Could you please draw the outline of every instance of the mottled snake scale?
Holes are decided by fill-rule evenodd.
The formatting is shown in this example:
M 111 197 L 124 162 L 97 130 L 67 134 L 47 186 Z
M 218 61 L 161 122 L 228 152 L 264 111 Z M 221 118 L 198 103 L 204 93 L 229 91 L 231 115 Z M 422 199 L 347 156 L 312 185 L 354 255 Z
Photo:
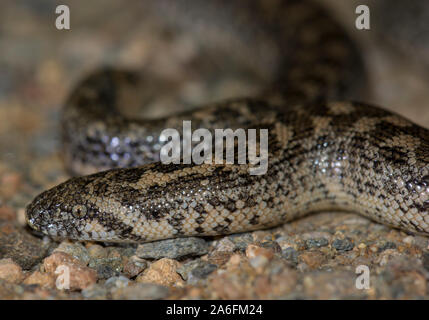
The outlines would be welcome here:
M 356 48 L 339 25 L 316 5 L 306 1 L 174 1 L 176 7 L 185 6 L 191 13 L 183 25 L 202 22 L 191 17 L 201 15 L 207 24 L 214 23 L 207 16 L 219 16 L 216 27 L 223 33 L 239 33 L 237 42 L 255 43 L 267 36 L 280 57 L 275 66 L 275 77 L 265 90 L 249 98 L 235 98 L 155 120 L 134 119 L 121 115 L 120 91 L 125 84 L 139 90 L 139 73 L 104 69 L 91 75 L 79 84 L 67 100 L 62 118 L 63 153 L 68 170 L 75 175 L 92 174 L 73 178 L 37 196 L 27 208 L 27 221 L 32 228 L 52 237 L 113 242 L 143 242 L 176 237 L 221 235 L 273 227 L 314 211 L 337 210 L 358 212 L 375 221 L 414 233 L 429 235 L 429 131 L 395 114 L 377 107 L 350 101 L 358 99 L 353 94 L 364 87 L 365 71 Z M 268 171 L 263 175 L 250 175 L 247 170 L 251 164 L 163 164 L 159 162 L 160 132 L 166 128 L 181 128 L 182 120 L 191 120 L 193 128 L 265 128 L 269 130 Z

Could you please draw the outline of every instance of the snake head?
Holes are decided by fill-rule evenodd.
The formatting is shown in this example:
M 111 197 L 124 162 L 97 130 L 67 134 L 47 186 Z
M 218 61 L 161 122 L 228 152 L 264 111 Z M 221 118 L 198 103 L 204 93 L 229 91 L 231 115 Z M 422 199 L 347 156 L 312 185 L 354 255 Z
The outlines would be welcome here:
M 92 175 L 87 177 L 73 178 L 61 184 L 38 195 L 26 208 L 26 219 L 29 226 L 35 230 L 56 239 L 61 239 L 65 238 L 79 240 L 87 240 L 112 241 L 112 242 L 121 241 L 120 232 L 114 229 L 115 224 L 109 219 L 115 219 L 107 213 L 102 213 L 98 210 L 94 201 L 90 201 L 95 197 L 89 191 L 91 183 L 95 180 L 97 175 Z
M 26 208 L 26 219 L 29 226 L 35 230 L 55 238 L 71 238 L 78 239 L 81 234 L 78 230 L 83 223 L 87 209 L 83 203 L 81 203 L 79 193 L 75 193 L 72 183 L 66 182 L 38 195 Z

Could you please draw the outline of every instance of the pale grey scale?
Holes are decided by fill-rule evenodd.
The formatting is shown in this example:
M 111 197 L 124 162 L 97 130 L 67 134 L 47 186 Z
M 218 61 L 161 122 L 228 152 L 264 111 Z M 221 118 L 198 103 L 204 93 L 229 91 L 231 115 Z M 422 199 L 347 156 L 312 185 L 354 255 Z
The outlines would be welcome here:
M 239 98 L 210 105 L 203 108 L 153 121 L 130 119 L 121 115 L 120 92 L 124 86 L 140 86 L 137 76 L 131 72 L 104 70 L 89 77 L 78 86 L 67 101 L 63 117 L 64 153 L 69 170 L 76 174 L 116 167 L 136 167 L 115 169 L 72 179 L 39 195 L 27 208 L 27 219 L 31 227 L 51 236 L 81 240 L 140 242 L 185 236 L 217 235 L 261 229 L 281 224 L 314 211 L 329 210 L 355 211 L 379 222 L 411 232 L 429 234 L 429 131 L 397 115 L 376 107 L 350 102 L 323 102 L 331 99 L 351 97 L 352 87 L 359 88 L 363 84 L 356 80 L 363 74 L 355 48 L 338 26 L 312 3 L 300 1 L 278 2 L 256 1 L 247 7 L 241 2 L 227 2 L 230 12 L 219 18 L 244 15 L 243 21 L 266 24 L 260 31 L 278 43 L 278 50 L 285 53 L 285 60 L 278 63 L 280 70 L 266 90 L 257 98 Z M 248 171 L 249 165 L 165 165 L 159 162 L 144 164 L 158 159 L 159 135 L 164 128 L 180 128 L 183 120 L 191 120 L 194 128 L 269 128 L 269 162 L 267 174 L 252 177 Z M 197 16 L 207 6 L 193 1 L 191 6 Z M 243 30 L 243 26 L 231 24 L 230 29 Z M 223 1 L 214 1 L 211 5 L 222 7 Z

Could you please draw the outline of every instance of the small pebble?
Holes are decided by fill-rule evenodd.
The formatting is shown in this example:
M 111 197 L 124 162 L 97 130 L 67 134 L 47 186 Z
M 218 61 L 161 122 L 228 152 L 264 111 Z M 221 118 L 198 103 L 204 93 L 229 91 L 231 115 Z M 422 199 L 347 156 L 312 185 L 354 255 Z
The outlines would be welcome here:
M 233 243 L 229 237 L 224 237 L 218 241 L 215 247 L 215 251 L 228 252 L 232 252 L 235 250 L 236 246 L 234 242 Z
M 248 245 L 254 242 L 254 237 L 253 239 L 252 233 L 247 233 L 249 232 L 245 233 L 235 234 L 227 236 L 228 239 L 235 244 L 235 246 L 234 250 L 236 250 L 245 251 Z
M 322 252 L 318 251 L 306 251 L 308 252 L 303 252 L 299 257 L 302 261 L 310 267 L 310 269 L 315 269 L 321 266 L 325 261 L 325 256 Z
M 199 260 L 194 260 L 180 266 L 177 271 L 182 277 L 186 281 L 190 284 L 195 284 L 199 280 L 204 279 L 214 271 L 217 269 L 217 266 L 208 262 L 198 259 Z
M 358 248 L 362 250 L 362 249 L 366 249 L 367 247 L 368 246 L 364 243 L 360 243 L 358 246 Z
M 136 278 L 136 282 L 153 283 L 165 286 L 170 286 L 183 287 L 185 284 L 183 280 L 177 272 L 177 270 L 181 265 L 178 261 L 167 258 L 163 258 L 153 263 L 141 274 Z
M 230 258 L 233 254 L 232 252 L 216 251 L 212 251 L 214 252 L 209 253 L 208 258 L 209 262 L 210 262 L 219 266 L 221 266 L 225 264 Z
M 133 256 L 126 260 L 128 261 L 124 264 L 123 271 L 123 273 L 130 278 L 132 278 L 136 276 L 141 273 L 141 272 L 147 268 L 147 261 L 136 256 Z
M 119 250 L 113 247 L 111 248 L 106 248 L 103 253 L 99 258 L 91 258 L 88 265 L 91 268 L 96 269 L 99 279 L 107 279 L 112 277 L 117 276 L 122 272 L 123 268 L 123 260 Z
M 108 250 L 102 246 L 97 244 L 91 244 L 87 246 L 87 251 L 90 257 L 91 258 L 96 259 L 107 258 L 108 254 Z
M 110 264 L 99 264 L 95 266 L 90 266 L 90 267 L 95 269 L 97 273 L 97 277 L 100 279 L 107 279 L 116 276 L 117 276 L 121 273 L 119 271 L 115 271 Z
M 383 250 L 380 254 L 375 260 L 374 262 L 380 264 L 378 265 L 383 266 L 387 265 L 392 259 L 402 256 L 401 255 L 397 250 L 393 249 L 385 249 L 387 250 Z
M 184 238 L 172 239 L 165 240 L 142 244 L 139 245 L 136 251 L 136 255 L 141 258 L 148 259 L 159 259 L 164 257 L 168 258 L 173 259 L 181 258 L 187 256 L 200 256 L 206 254 L 208 251 L 208 245 L 206 241 L 200 238 L 193 237 Z
M 348 238 L 342 239 L 335 239 L 332 243 L 332 248 L 333 246 L 336 250 L 341 252 L 348 251 L 352 250 L 354 248 L 354 244 L 351 239 L 347 237 Z
M 52 274 L 47 273 L 43 273 L 39 271 L 35 271 L 23 281 L 24 284 L 31 285 L 37 285 L 43 288 L 54 288 L 55 286 L 56 279 L 55 278 Z
M 299 263 L 298 262 L 298 258 L 299 254 L 298 253 L 294 248 L 290 247 L 287 248 L 282 250 L 282 257 L 287 260 L 292 262 L 295 264 Z
M 96 283 L 97 279 L 97 275 L 96 271 L 92 269 L 87 267 L 78 260 L 74 258 L 70 255 L 62 252 L 55 252 L 48 257 L 44 259 L 43 264 L 45 271 L 54 275 L 58 276 L 63 275 L 65 271 L 56 268 L 60 266 L 68 268 L 70 277 L 70 285 L 69 283 L 70 290 L 76 290 L 83 289 L 87 287 L 92 284 Z M 57 271 L 59 274 L 54 273 Z
M 90 256 L 87 249 L 80 243 L 78 242 L 74 242 L 64 241 L 60 243 L 60 245 L 53 251 L 56 252 L 63 252 L 70 255 L 81 262 L 85 265 L 87 265 L 90 260 Z
M 306 245 L 308 249 L 314 248 L 318 248 L 323 247 L 328 245 L 329 243 L 328 239 L 324 238 L 318 238 L 314 239 L 309 239 L 305 241 Z
M 260 256 L 263 256 L 268 260 L 272 259 L 274 255 L 274 253 L 272 250 L 261 247 L 256 245 L 250 244 L 249 244 L 246 249 L 246 256 L 250 259 Z
M 0 262 L 0 278 L 13 283 L 20 283 L 24 277 L 21 267 L 11 259 L 7 258 L 8 259 L 1 259 Z

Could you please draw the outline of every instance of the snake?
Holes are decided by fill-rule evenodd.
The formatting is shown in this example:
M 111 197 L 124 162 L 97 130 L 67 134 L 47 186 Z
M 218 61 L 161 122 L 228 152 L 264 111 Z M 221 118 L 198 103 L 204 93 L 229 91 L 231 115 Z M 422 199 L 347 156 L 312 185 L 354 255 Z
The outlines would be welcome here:
M 73 175 L 70 179 L 38 195 L 26 208 L 27 223 L 31 228 L 55 239 L 71 239 L 81 241 L 140 243 L 171 238 L 217 236 L 269 228 L 283 224 L 313 212 L 326 211 L 356 212 L 376 222 L 414 234 L 429 235 L 429 130 L 383 108 L 358 101 L 367 84 L 364 63 L 357 46 L 343 28 L 320 6 L 310 1 L 279 0 L 229 1 L 163 1 L 156 2 L 170 11 L 164 15 L 165 20 L 179 20 L 178 25 L 204 37 L 233 48 L 238 48 L 238 59 L 271 68 L 273 76 L 260 91 L 250 95 L 206 103 L 196 108 L 154 119 L 134 117 L 124 114 L 124 87 L 135 91 L 144 90 L 145 77 L 135 70 L 104 68 L 93 72 L 78 83 L 65 102 L 61 119 L 62 153 L 67 170 Z M 162 163 L 159 152 L 167 142 L 161 138 L 164 128 L 179 128 L 189 119 L 194 129 L 205 128 L 211 132 L 218 128 L 268 130 L 268 165 L 265 174 L 253 175 L 248 171 L 256 166 L 247 155 L 245 162 Z M 269 47 L 275 48 L 276 58 L 263 58 L 270 54 Z M 252 50 L 243 50 L 243 44 L 250 45 Z M 178 18 L 178 9 L 187 13 Z M 215 26 L 211 33 L 205 27 Z

